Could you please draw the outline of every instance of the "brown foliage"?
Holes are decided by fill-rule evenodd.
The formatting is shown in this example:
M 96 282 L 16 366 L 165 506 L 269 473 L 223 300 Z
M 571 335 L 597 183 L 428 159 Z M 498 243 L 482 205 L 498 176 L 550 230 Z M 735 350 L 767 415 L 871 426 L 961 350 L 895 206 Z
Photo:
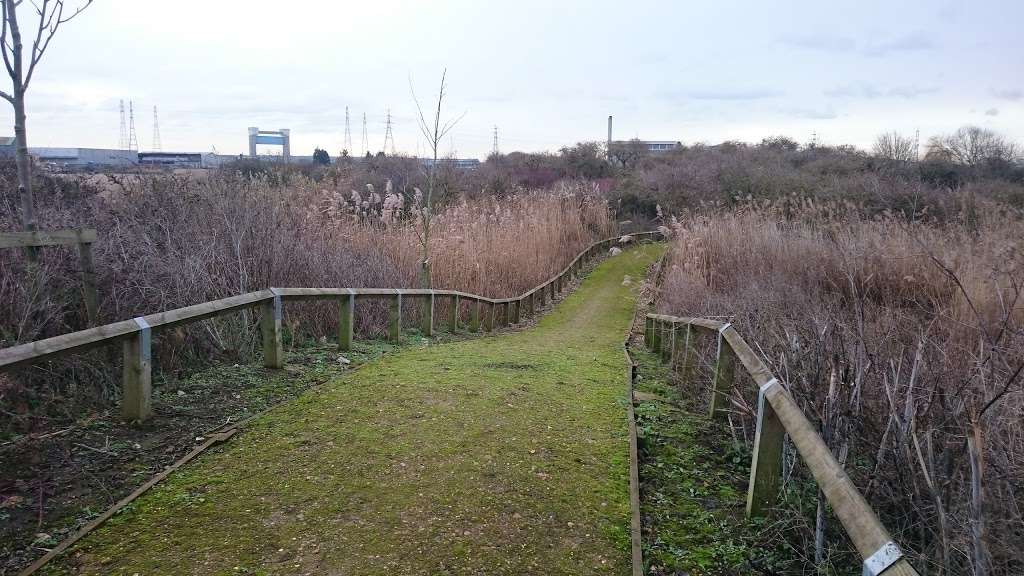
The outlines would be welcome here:
M 110 322 L 269 287 L 415 287 L 418 267 L 417 238 L 410 205 L 386 221 L 380 218 L 383 199 L 366 208 L 371 217 L 357 217 L 343 201 L 357 184 L 342 176 L 317 182 L 296 173 L 285 178 L 225 172 L 202 178 L 188 176 L 126 177 L 106 181 L 99 192 L 76 177 L 50 181 L 41 187 L 41 225 L 44 229 L 77 226 L 97 227 L 100 239 L 94 250 L 98 277 L 101 322 Z M 593 240 L 613 234 L 613 223 L 603 201 L 583 187 L 564 187 L 545 193 L 518 192 L 503 199 L 454 200 L 436 216 L 431 247 L 434 286 L 502 297 L 524 292 L 556 272 Z M 30 266 L 18 250 L 0 251 L 0 347 L 84 328 L 74 252 L 60 248 L 45 250 L 41 264 Z M 49 364 L 8 375 L 0 390 L 0 407 L 17 416 L 5 420 L 0 435 L 32 428 L 35 416 L 71 416 L 82 401 L 108 403 L 117 393 L 116 352 L 108 350 L 67 362 Z M 255 318 L 245 313 L 219 320 L 209 320 L 165 335 L 156 350 L 158 367 L 167 375 L 210 358 L 248 358 L 256 342 Z M 331 335 L 337 319 L 328 305 L 288 305 L 286 324 L 298 332 L 291 337 Z M 16 192 L 10 184 L 0 187 L 0 229 L 17 228 Z M 382 332 L 381 311 L 368 303 L 357 318 L 357 330 L 367 334 Z
M 1023 224 L 1020 213 L 959 197 L 960 212 L 943 224 L 909 221 L 886 213 L 870 220 L 840 205 L 820 206 L 810 201 L 748 203 L 734 211 L 696 214 L 676 223 L 672 255 L 659 308 L 670 315 L 730 317 L 747 340 L 757 346 L 821 430 L 835 453 L 846 457 L 848 471 L 899 542 L 914 552 L 914 562 L 932 574 L 1020 574 L 1024 568 L 1024 515 L 1024 435 L 1021 367 L 1024 360 L 1024 303 L 1019 300 L 1024 273 Z M 801 490 L 807 477 L 798 464 L 789 484 L 783 518 L 812 518 L 813 492 Z M 738 434 L 751 438 L 754 392 L 744 381 L 734 393 L 732 419 Z M 791 538 L 807 557 L 813 557 L 813 521 L 793 520 Z M 831 545 L 850 549 L 833 526 Z

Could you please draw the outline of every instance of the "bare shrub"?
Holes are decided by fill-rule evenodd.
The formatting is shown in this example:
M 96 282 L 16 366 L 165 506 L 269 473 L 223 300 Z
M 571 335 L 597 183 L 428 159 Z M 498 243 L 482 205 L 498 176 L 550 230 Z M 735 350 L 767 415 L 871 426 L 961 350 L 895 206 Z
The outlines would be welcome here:
M 1020 213 L 959 195 L 960 210 L 942 225 L 888 214 L 866 219 L 855 210 L 812 202 L 749 201 L 734 211 L 704 211 L 677 222 L 671 260 L 659 308 L 670 315 L 731 317 L 745 337 L 760 350 L 805 409 L 894 536 L 915 554 L 914 562 L 931 574 L 1018 574 L 1024 571 L 1024 515 L 1024 433 L 1021 370 L 1024 359 L 1024 304 L 1020 300 L 1024 258 L 1019 240 L 1024 234 Z M 787 510 L 777 516 L 800 554 L 814 558 L 814 492 L 806 489 L 809 477 L 792 458 L 787 458 Z M 734 392 L 731 419 L 739 436 L 750 439 L 754 387 L 742 385 Z M 850 547 L 833 521 L 828 531 L 833 561 L 854 562 Z
M 979 168 L 989 163 L 998 162 L 1012 162 L 1018 159 L 1020 151 L 1015 143 L 1003 136 L 991 130 L 975 126 L 965 126 L 948 135 L 933 137 L 929 142 L 928 157 L 949 161 L 974 168 Z
M 100 193 L 91 192 L 76 181 L 60 180 L 41 187 L 40 220 L 43 227 L 94 226 L 101 240 L 94 246 L 102 322 L 120 320 L 269 287 L 416 287 L 420 260 L 414 203 L 399 199 L 386 206 L 387 195 L 371 191 L 355 206 L 351 194 L 356 184 L 341 174 L 315 181 L 299 174 L 276 175 L 221 172 L 204 179 L 170 176 L 117 178 Z M 518 191 L 503 199 L 456 200 L 434 216 L 430 248 L 434 286 L 503 297 L 522 293 L 560 269 L 591 241 L 614 234 L 614 224 L 604 202 L 589 187 L 567 185 L 546 193 Z M 0 347 L 84 328 L 75 258 L 68 250 L 47 249 L 40 264 L 30 265 L 20 251 L 0 251 Z M 70 418 L 84 405 L 108 401 L 117 394 L 116 350 L 103 362 L 94 357 L 47 364 L 7 375 L 0 393 L 0 407 L 9 412 L 0 434 L 27 431 L 49 417 Z M 241 314 L 162 333 L 155 360 L 160 373 L 168 374 L 212 360 L 250 358 L 256 343 L 255 316 Z M 332 335 L 337 320 L 330 307 L 288 306 L 286 321 L 294 338 Z M 0 228 L 13 228 L 17 223 L 16 190 L 10 185 L 0 187 Z M 367 302 L 356 329 L 370 335 L 380 332 L 382 311 Z
M 914 139 L 902 135 L 897 132 L 893 131 L 878 136 L 872 148 L 873 153 L 876 157 L 892 161 L 901 162 L 909 162 L 917 160 L 917 145 Z

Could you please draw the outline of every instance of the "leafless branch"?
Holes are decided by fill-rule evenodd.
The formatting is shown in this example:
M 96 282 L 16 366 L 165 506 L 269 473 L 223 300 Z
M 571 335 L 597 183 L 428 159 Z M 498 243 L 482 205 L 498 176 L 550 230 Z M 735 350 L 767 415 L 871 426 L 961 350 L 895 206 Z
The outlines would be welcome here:
M 58 29 L 61 25 L 70 21 L 83 12 L 94 0 L 87 0 L 67 17 L 63 17 L 64 5 L 64 0 L 55 0 L 54 5 L 47 10 L 47 6 L 50 0 L 43 0 L 41 7 L 36 7 L 40 20 L 30 59 L 29 67 L 23 84 L 26 89 L 29 84 L 36 66 L 41 59 Z

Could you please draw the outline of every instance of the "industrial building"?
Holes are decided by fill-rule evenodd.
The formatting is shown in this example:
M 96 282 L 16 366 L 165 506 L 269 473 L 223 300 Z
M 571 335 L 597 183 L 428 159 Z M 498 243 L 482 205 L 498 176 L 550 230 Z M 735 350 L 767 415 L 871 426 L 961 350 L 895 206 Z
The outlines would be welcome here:
M 462 170 L 476 170 L 481 164 L 480 160 L 473 158 L 439 158 L 437 161 L 438 165 L 450 167 Z M 425 166 L 429 168 L 435 161 L 431 158 L 423 158 L 421 160 Z
M 639 141 L 647 148 L 648 152 L 662 152 L 674 150 L 682 146 L 680 141 Z
M 169 152 L 137 152 L 138 165 L 184 168 L 199 168 L 203 167 L 203 154 L 199 153 Z
M 85 148 L 79 148 L 29 147 L 29 153 L 37 158 L 39 162 L 48 163 L 63 167 L 74 168 L 107 167 L 131 167 L 139 164 L 138 152 L 129 150 Z

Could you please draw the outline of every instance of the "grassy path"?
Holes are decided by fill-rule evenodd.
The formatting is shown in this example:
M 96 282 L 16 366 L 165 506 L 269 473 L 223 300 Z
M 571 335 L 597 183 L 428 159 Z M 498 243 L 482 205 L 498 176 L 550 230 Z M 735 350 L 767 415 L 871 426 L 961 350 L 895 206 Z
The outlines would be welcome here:
M 629 515 L 625 372 L 621 344 L 645 267 L 659 255 L 662 247 L 648 244 L 604 261 L 572 294 L 534 328 L 505 335 L 404 351 L 377 361 L 269 413 L 231 441 L 171 477 L 83 541 L 60 562 L 48 568 L 50 573 L 128 574 L 628 574 Z

